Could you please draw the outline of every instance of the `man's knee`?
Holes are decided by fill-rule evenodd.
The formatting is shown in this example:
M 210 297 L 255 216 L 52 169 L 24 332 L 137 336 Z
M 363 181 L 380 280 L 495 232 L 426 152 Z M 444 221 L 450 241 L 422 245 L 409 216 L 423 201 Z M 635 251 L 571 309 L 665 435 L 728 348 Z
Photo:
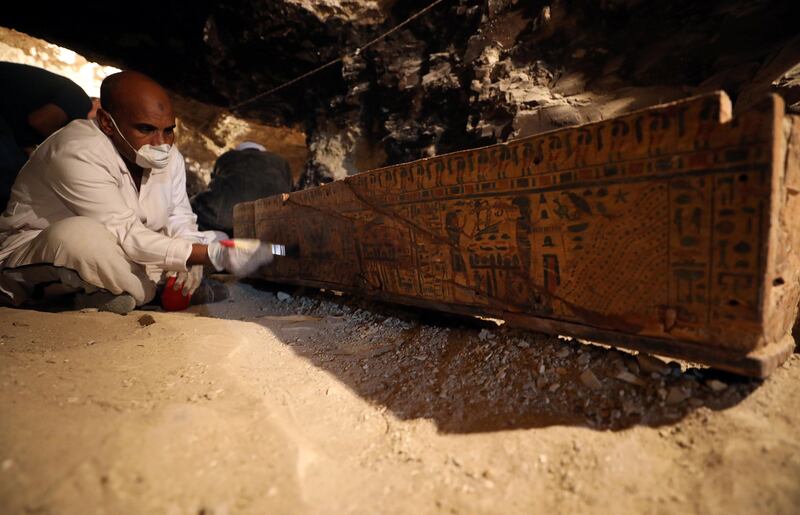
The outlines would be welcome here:
M 116 237 L 101 224 L 93 219 L 78 216 L 64 219 L 53 224 L 43 231 L 31 244 L 18 264 L 39 263 L 48 263 L 75 271 L 82 281 L 117 294 L 128 291 L 139 304 L 149 301 L 155 294 L 155 284 L 149 280 L 142 265 L 131 262 L 117 242 Z
M 42 232 L 41 237 L 45 246 L 59 253 L 63 253 L 72 256 L 82 256 L 103 253 L 113 246 L 118 246 L 113 235 L 100 223 L 88 217 L 74 216 L 54 223 Z

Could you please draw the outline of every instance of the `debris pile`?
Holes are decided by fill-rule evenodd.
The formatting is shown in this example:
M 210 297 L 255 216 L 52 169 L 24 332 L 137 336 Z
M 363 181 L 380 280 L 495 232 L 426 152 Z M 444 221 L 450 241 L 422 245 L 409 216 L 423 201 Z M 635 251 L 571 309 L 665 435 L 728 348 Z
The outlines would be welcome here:
M 239 319 L 278 327 L 276 334 L 299 354 L 332 373 L 360 395 L 386 407 L 400 418 L 430 418 L 444 431 L 465 432 L 548 425 L 555 423 L 581 425 L 602 429 L 621 429 L 635 424 L 658 425 L 672 423 L 699 409 L 722 409 L 737 404 L 761 383 L 757 380 L 746 379 L 682 362 L 664 361 L 654 356 L 628 353 L 592 343 L 509 328 L 494 322 L 377 304 L 328 292 L 305 291 L 293 292 L 264 290 L 265 283 L 234 285 L 229 314 L 224 306 L 215 316 L 231 317 L 242 314 L 233 307 L 248 304 L 259 307 Z

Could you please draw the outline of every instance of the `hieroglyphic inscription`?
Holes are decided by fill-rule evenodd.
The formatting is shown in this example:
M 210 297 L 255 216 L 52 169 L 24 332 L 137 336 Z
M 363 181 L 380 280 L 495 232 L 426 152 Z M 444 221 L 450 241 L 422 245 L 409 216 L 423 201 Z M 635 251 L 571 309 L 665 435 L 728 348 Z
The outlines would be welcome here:
M 237 233 L 300 246 L 300 259 L 281 262 L 264 272 L 270 278 L 337 287 L 412 303 L 420 299 L 442 306 L 470 306 L 495 315 L 512 312 L 634 334 L 687 340 L 736 349 L 756 348 L 761 321 L 767 223 L 770 200 L 777 98 L 770 97 L 758 108 L 731 119 L 728 97 L 717 93 L 629 114 L 615 119 L 547 133 L 506 143 L 369 171 L 322 187 L 290 194 L 289 199 L 270 198 L 237 208 Z

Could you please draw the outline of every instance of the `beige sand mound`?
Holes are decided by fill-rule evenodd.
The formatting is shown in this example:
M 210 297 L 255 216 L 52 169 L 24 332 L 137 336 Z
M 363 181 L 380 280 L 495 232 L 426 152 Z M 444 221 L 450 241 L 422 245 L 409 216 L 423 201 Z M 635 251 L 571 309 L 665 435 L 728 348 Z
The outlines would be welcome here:
M 316 297 L 295 296 L 280 302 L 273 294 L 238 285 L 235 300 L 178 314 L 136 312 L 126 317 L 94 312 L 53 314 L 0 308 L 0 512 L 5 513 L 537 513 L 797 513 L 800 470 L 800 360 L 796 355 L 763 384 L 676 365 L 648 373 L 628 354 L 532 334 L 419 320 L 419 314 L 368 309 Z M 585 379 L 589 369 L 597 382 Z

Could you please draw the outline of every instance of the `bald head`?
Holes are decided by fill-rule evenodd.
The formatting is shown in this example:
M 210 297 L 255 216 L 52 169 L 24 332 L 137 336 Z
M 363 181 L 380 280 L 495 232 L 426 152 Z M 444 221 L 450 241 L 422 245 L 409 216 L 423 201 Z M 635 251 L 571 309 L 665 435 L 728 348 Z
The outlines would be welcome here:
M 144 103 L 153 103 L 160 104 L 163 109 L 171 108 L 171 103 L 166 92 L 159 84 L 149 77 L 139 72 L 133 71 L 122 71 L 105 77 L 101 84 L 100 95 L 101 108 L 112 113 L 132 107 L 139 107 Z
M 175 117 L 171 101 L 165 90 L 154 80 L 141 73 L 133 71 L 122 71 L 106 77 L 101 84 L 100 97 L 101 108 L 98 114 L 97 120 L 101 130 L 111 138 L 121 155 L 132 163 L 135 159 L 134 153 L 144 144 L 157 145 L 164 143 L 172 144 L 174 140 Z

